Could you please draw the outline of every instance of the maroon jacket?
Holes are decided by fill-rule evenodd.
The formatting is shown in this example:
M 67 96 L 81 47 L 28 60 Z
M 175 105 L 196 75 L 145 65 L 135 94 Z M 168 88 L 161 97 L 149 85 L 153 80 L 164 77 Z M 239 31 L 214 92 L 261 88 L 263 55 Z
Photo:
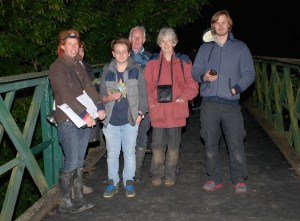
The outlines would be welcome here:
M 148 62 L 144 71 L 145 78 L 147 86 L 148 95 L 149 113 L 151 122 L 151 126 L 155 128 L 167 128 L 182 127 L 186 125 L 186 119 L 189 115 L 188 101 L 193 99 L 198 93 L 199 85 L 196 81 L 194 81 L 191 74 L 192 64 L 188 57 L 186 55 L 182 55 L 176 54 L 173 50 L 173 102 L 167 103 L 157 103 L 157 82 L 161 60 L 162 52 L 153 56 Z M 163 56 L 162 63 L 162 67 L 159 85 L 168 85 L 172 84 L 171 73 L 171 62 L 168 62 Z M 181 98 L 186 102 L 175 102 L 177 98 Z M 184 76 L 183 76 L 180 59 L 183 63 L 184 69 Z

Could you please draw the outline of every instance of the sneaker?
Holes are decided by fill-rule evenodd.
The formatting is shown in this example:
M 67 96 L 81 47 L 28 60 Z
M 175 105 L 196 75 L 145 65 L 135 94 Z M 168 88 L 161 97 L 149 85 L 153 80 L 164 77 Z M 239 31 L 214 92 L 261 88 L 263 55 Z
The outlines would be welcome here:
M 208 191 L 214 191 L 222 187 L 222 183 L 218 184 L 217 184 L 213 181 L 209 181 L 203 186 L 203 190 Z
M 161 185 L 162 182 L 161 179 L 152 179 L 152 183 L 154 186 L 158 186 Z
M 126 192 L 126 197 L 135 197 L 136 194 L 134 186 L 134 181 L 132 180 L 128 180 L 127 179 L 125 188 Z
M 175 180 L 173 179 L 168 179 L 168 177 L 165 181 L 165 185 L 168 186 L 173 186 L 175 184 Z
M 104 198 L 110 198 L 114 196 L 114 193 L 115 195 L 118 191 L 118 185 L 114 186 L 113 180 L 109 179 L 111 180 L 108 180 L 108 183 L 105 190 L 104 195 L 103 193 Z
M 247 191 L 247 185 L 246 187 L 245 183 L 241 182 L 239 184 L 238 182 L 235 186 L 234 184 L 235 192 L 238 193 L 246 193 Z

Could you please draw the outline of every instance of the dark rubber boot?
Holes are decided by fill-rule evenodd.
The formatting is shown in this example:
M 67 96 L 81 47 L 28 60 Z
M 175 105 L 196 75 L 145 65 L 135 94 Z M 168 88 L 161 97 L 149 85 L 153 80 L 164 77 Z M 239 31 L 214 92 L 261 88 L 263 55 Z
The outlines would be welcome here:
M 83 196 L 83 168 L 77 168 L 75 171 L 74 175 L 74 179 L 73 190 L 74 196 L 71 198 L 73 198 L 76 205 L 80 206 L 81 211 L 82 211 L 93 208 L 95 204 L 87 203 Z
M 60 212 L 69 212 L 74 213 L 81 212 L 80 206 L 76 205 L 73 201 L 71 197 L 73 182 L 74 171 L 68 172 L 59 171 L 59 184 L 60 188 L 61 200 L 59 207 Z
M 140 182 L 142 180 L 141 176 L 143 164 L 146 152 L 146 148 L 138 147 L 136 147 L 136 167 L 135 178 L 135 182 Z

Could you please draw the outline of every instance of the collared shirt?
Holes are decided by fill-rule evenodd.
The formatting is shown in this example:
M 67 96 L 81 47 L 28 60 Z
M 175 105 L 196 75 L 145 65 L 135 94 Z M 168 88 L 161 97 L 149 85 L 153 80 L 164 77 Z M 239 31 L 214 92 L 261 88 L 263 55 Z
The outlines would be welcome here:
M 130 57 L 131 56 L 135 61 L 135 62 L 139 64 L 144 71 L 144 69 L 147 63 L 150 58 L 150 54 L 149 53 L 145 51 L 144 47 L 143 47 L 137 52 L 139 53 L 135 53 L 132 49 Z

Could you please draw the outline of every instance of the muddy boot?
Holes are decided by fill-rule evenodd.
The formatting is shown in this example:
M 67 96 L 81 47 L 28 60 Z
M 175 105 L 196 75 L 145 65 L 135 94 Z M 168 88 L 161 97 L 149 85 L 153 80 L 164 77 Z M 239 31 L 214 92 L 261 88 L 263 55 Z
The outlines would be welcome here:
M 73 182 L 74 171 L 68 172 L 67 173 L 62 171 L 60 171 L 59 174 L 59 183 L 60 189 L 61 201 L 59 207 L 60 212 L 67 212 L 76 213 L 82 211 L 78 205 L 74 203 L 71 197 Z
M 146 150 L 146 148 L 138 147 L 136 147 L 136 167 L 135 178 L 135 182 L 140 182 L 142 180 L 141 176 L 143 164 L 145 156 Z
M 75 171 L 74 177 L 73 190 L 74 196 L 72 196 L 72 197 L 77 205 L 80 206 L 81 211 L 89 209 L 94 207 L 94 204 L 90 203 L 87 203 L 83 196 L 83 168 L 77 168 Z

